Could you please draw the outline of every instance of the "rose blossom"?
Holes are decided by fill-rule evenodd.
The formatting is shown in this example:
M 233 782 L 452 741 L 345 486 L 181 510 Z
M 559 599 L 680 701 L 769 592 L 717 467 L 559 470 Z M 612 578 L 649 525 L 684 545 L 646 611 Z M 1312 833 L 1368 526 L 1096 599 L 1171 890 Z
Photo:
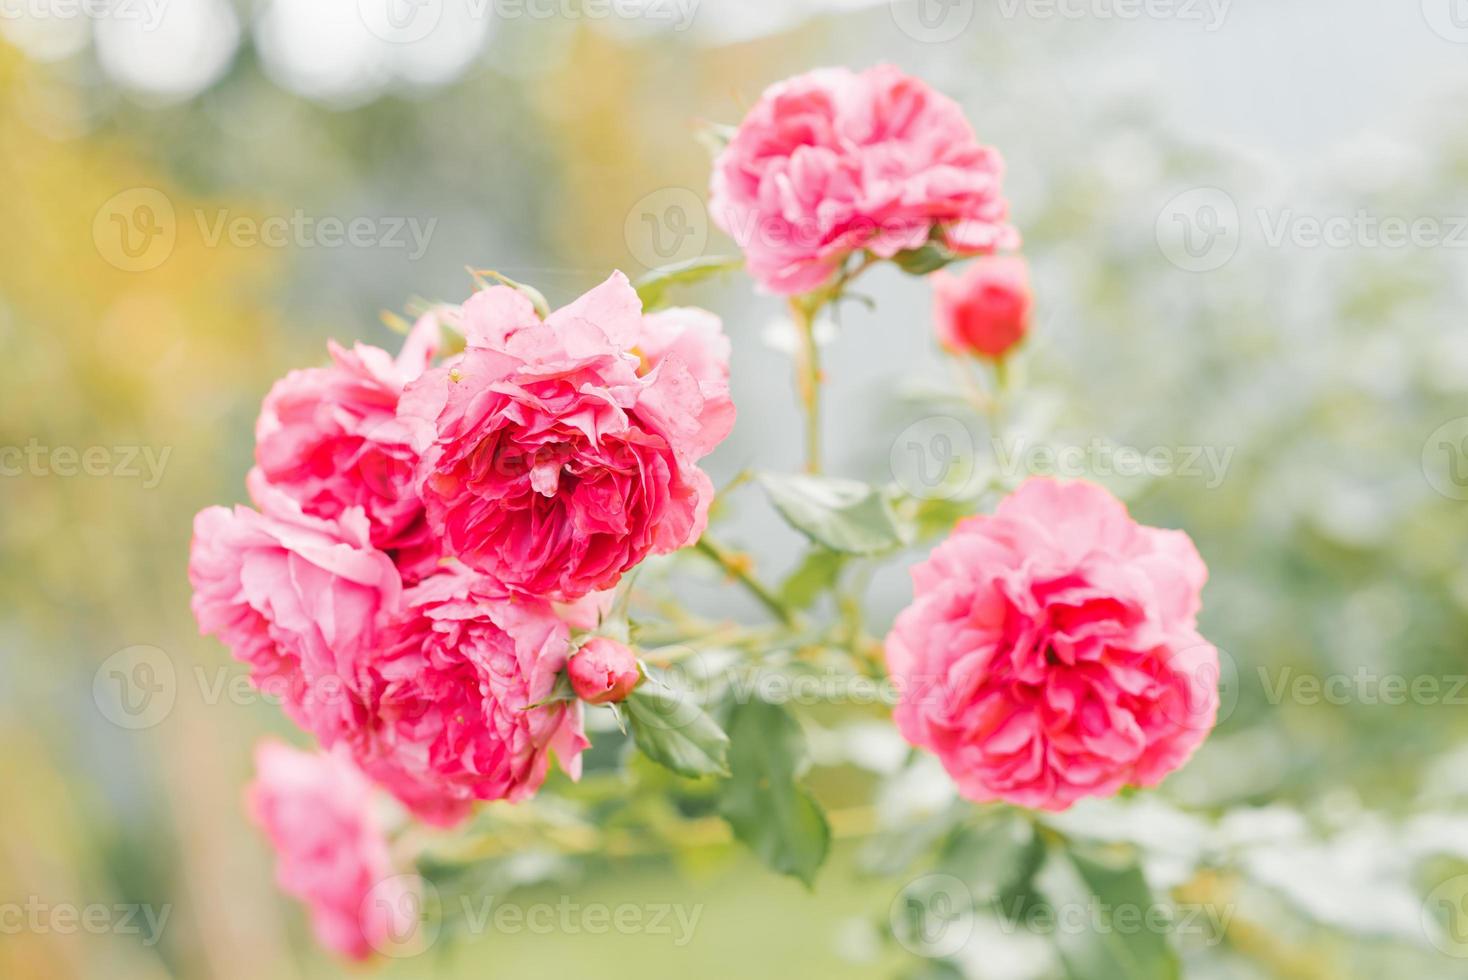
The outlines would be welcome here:
M 1217 708 L 1217 651 L 1195 631 L 1206 567 L 1186 534 L 1134 523 L 1120 502 L 1093 483 L 1030 479 L 1000 504 L 994 515 L 968 518 L 913 571 L 915 601 L 899 615 L 887 640 L 887 662 L 903 694 L 893 716 L 907 741 L 935 752 L 966 798 L 981 802 L 999 799 L 1025 806 L 1059 811 L 1084 796 L 1110 795 L 1126 784 L 1152 786 L 1183 763 L 1212 728 Z
M 392 553 L 413 580 L 431 570 L 437 556 L 414 485 L 416 458 L 408 428 L 395 417 L 402 388 L 425 371 L 438 347 L 440 331 L 436 314 L 427 314 L 414 326 L 397 358 L 376 347 L 359 343 L 349 351 L 329 342 L 330 365 L 292 371 L 274 385 L 265 398 L 256 427 L 256 470 L 251 475 L 252 492 L 263 482 L 296 501 L 307 515 L 334 520 L 349 507 L 361 507 L 370 521 L 372 545 Z M 256 493 L 256 505 L 265 506 Z
M 1027 267 L 1023 259 L 1016 256 L 990 256 L 977 259 L 955 275 L 941 269 L 931 275 L 934 298 L 935 328 L 942 347 L 957 353 L 968 353 L 999 360 L 1022 340 L 1028 330 L 1031 304 Z
M 849 254 L 865 249 L 884 259 L 921 246 L 934 237 L 959 254 L 976 254 L 1017 245 L 1018 235 L 1007 222 L 1007 205 L 1000 192 L 1002 162 L 997 152 L 979 143 L 958 104 L 890 65 L 879 65 L 857 74 L 845 68 L 819 69 L 779 82 L 766 90 L 715 162 L 710 201 L 711 218 L 742 247 L 751 273 L 765 288 L 780 295 L 808 292 L 826 284 Z
M 348 508 L 333 522 L 303 515 L 287 497 L 271 496 L 271 516 L 243 507 L 209 507 L 196 516 L 188 570 L 193 593 L 191 605 L 202 633 L 216 635 L 237 659 L 249 665 L 252 683 L 267 693 L 281 698 L 284 710 L 296 722 L 328 743 L 353 717 L 346 687 L 357 664 L 372 655 L 381 641 L 381 628 L 397 607 L 402 589 L 399 575 L 388 556 L 370 546 L 369 523 L 361 508 Z
M 263 741 L 255 749 L 257 776 L 246 792 L 249 816 L 266 834 L 277 854 L 276 880 L 282 890 L 307 904 L 317 940 L 338 954 L 359 960 L 407 935 L 417 926 L 409 876 L 393 876 L 387 842 L 371 811 L 371 787 L 367 780 L 341 755 L 303 752 L 276 741 Z
M 579 753 L 586 746 L 579 705 L 562 701 L 548 702 L 570 647 L 569 630 L 544 601 L 508 596 L 490 581 L 461 567 L 447 567 L 404 593 L 402 618 L 394 624 L 380 650 L 355 672 L 353 686 L 362 714 L 346 737 L 364 770 L 428 822 L 448 827 L 465 816 L 474 800 L 520 800 L 534 793 L 544 780 L 552 751 L 573 778 L 579 775 Z
M 582 700 L 596 705 L 619 702 L 625 699 L 637 685 L 641 677 L 635 654 L 625 645 L 607 637 L 597 636 L 585 642 L 569 660 L 568 673 L 574 693 Z
M 518 593 L 565 601 L 616 585 L 622 574 L 650 554 L 670 552 L 696 540 L 705 526 L 713 486 L 696 463 L 727 435 L 735 415 L 727 390 L 727 345 L 714 317 L 695 311 L 671 311 L 644 318 L 638 296 L 621 272 L 541 322 L 526 298 L 510 287 L 490 287 L 466 301 L 459 316 L 469 345 L 461 356 L 409 384 L 399 414 L 423 430 L 418 476 L 431 527 L 442 539 L 446 552 Z

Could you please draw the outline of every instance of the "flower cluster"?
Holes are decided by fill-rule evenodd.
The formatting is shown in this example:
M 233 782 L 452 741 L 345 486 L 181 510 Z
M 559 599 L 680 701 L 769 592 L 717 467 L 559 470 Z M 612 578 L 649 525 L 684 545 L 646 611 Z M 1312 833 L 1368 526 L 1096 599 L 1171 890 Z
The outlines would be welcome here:
M 695 542 L 705 525 L 713 487 L 696 463 L 728 434 L 735 416 L 728 392 L 728 345 L 717 317 L 693 309 L 645 315 L 632 285 L 619 274 L 544 320 L 518 289 L 496 285 L 419 320 L 396 357 L 373 346 L 330 347 L 328 365 L 292 372 L 270 389 L 257 423 L 256 465 L 246 479 L 254 507 L 208 507 L 195 518 L 189 570 L 197 622 L 249 666 L 253 683 L 279 698 L 286 713 L 330 752 L 334 770 L 354 766 L 427 823 L 452 826 L 479 800 L 522 800 L 540 788 L 553 755 L 574 778 L 586 744 L 579 703 L 554 694 L 573 650 L 572 628 L 594 628 L 599 595 L 644 558 Z M 576 690 L 599 704 L 625 697 L 638 680 L 635 664 L 611 663 L 595 639 L 578 666 Z M 361 936 L 320 910 L 340 902 L 311 897 L 324 942 L 353 956 L 361 952 Z M 255 808 L 268 828 L 290 823 L 304 801 L 270 802 L 290 792 L 258 791 Z M 262 785 L 295 785 L 279 773 L 293 767 L 282 750 L 261 751 Z M 451 329 L 464 337 L 464 350 L 435 362 Z M 293 894 L 315 893 L 298 872 L 289 871 Z M 601 686 L 587 686 L 593 663 L 603 668 Z

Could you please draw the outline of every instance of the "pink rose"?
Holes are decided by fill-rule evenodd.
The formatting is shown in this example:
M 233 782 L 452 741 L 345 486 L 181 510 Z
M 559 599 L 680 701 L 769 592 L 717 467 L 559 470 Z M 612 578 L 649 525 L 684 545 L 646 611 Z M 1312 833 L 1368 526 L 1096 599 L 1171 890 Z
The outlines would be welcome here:
M 570 659 L 567 670 L 573 692 L 582 700 L 596 705 L 619 702 L 625 699 L 637 685 L 641 677 L 635 653 L 623 644 L 604 636 L 596 636 L 586 642 Z
M 416 458 L 409 429 L 395 415 L 403 386 L 423 373 L 440 343 L 438 318 L 430 313 L 417 322 L 396 359 L 381 349 L 360 343 L 349 351 L 329 342 L 330 365 L 293 371 L 274 385 L 266 397 L 256 427 L 256 469 L 251 478 L 252 490 L 263 482 L 296 501 L 307 515 L 334 520 L 350 507 L 362 508 L 369 520 L 373 546 L 392 553 L 412 580 L 432 570 L 437 557 L 414 484 Z
M 357 670 L 353 684 L 363 711 L 346 738 L 362 768 L 427 822 L 449 827 L 467 815 L 474 800 L 521 800 L 536 792 L 546 776 L 551 751 L 573 777 L 579 776 L 579 754 L 586 745 L 579 705 L 558 701 L 531 708 L 550 697 L 569 650 L 569 631 L 544 601 L 508 596 L 491 582 L 460 567 L 448 567 L 404 593 L 404 616 L 390 631 L 380 650 Z
M 349 685 L 357 664 L 372 655 L 381 641 L 381 626 L 395 611 L 402 591 L 399 575 L 387 555 L 371 547 L 368 519 L 359 507 L 344 510 L 337 521 L 319 520 L 291 510 L 291 501 L 276 495 L 271 504 L 276 516 L 267 516 L 245 507 L 205 509 L 196 516 L 189 565 L 193 611 L 202 633 L 215 635 L 250 669 L 252 682 L 265 693 L 281 698 L 286 714 L 327 743 L 353 719 Z
M 341 955 L 360 960 L 411 934 L 416 927 L 417 902 L 407 875 L 393 875 L 387 842 L 371 811 L 371 785 L 347 760 L 338 755 L 302 752 L 277 741 L 263 741 L 256 749 L 257 779 L 248 787 L 246 798 L 250 817 L 266 834 L 277 854 L 276 878 L 279 888 L 308 905 L 315 935 L 322 945 Z
M 735 415 L 727 393 L 727 347 L 713 317 L 687 310 L 643 318 L 639 298 L 620 272 L 541 323 L 525 297 L 505 286 L 486 289 L 465 302 L 460 317 L 469 344 L 462 356 L 410 383 L 398 414 L 424 430 L 418 474 L 430 524 L 443 541 L 445 553 L 491 576 L 513 592 L 564 601 L 614 586 L 622 574 L 650 554 L 669 552 L 695 541 L 704 529 L 713 486 L 695 462 L 726 437 Z
M 935 237 L 960 254 L 977 254 L 1017 245 L 1018 235 L 1007 222 L 1007 205 L 1000 192 L 1002 162 L 997 152 L 979 143 L 958 104 L 890 65 L 879 65 L 858 74 L 844 68 L 819 69 L 779 82 L 765 91 L 714 164 L 710 205 L 712 219 L 743 248 L 750 273 L 769 291 L 781 294 L 806 293 L 825 284 L 850 254 L 865 249 L 884 259 L 921 246 Z
M 1153 786 L 1182 764 L 1212 728 L 1217 708 L 1217 652 L 1195 630 L 1206 568 L 1186 533 L 1139 526 L 1116 499 L 1096 484 L 1030 479 L 1000 504 L 994 515 L 968 518 L 914 570 L 915 600 L 899 615 L 887 641 L 887 663 L 902 692 L 894 719 L 907 741 L 935 752 L 966 798 L 981 802 L 999 799 L 1027 807 L 1060 810 L 1082 797 L 1110 795 L 1126 784 Z
M 943 347 L 956 353 L 969 353 L 998 360 L 1023 339 L 1028 330 L 1031 304 L 1027 267 L 1023 259 L 1016 256 L 988 256 L 974 261 L 955 276 L 942 269 L 930 276 L 934 293 L 935 327 L 938 338 Z

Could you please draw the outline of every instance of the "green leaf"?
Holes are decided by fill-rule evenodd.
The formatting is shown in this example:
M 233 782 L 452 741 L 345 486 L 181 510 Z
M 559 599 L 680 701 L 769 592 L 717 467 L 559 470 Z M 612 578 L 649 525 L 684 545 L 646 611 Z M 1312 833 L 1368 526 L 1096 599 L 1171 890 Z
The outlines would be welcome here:
M 725 785 L 720 809 L 738 839 L 750 847 L 770 869 L 797 877 L 810 887 L 830 848 L 830 831 L 823 809 L 796 781 L 805 764 L 805 742 L 798 723 L 780 706 L 757 700 L 734 706 L 729 723 L 731 777 Z
M 729 737 L 688 695 L 670 688 L 658 680 L 650 678 L 635 689 L 622 703 L 630 723 L 635 744 L 646 756 L 683 776 L 729 775 Z
M 958 521 L 979 511 L 979 503 L 975 499 L 964 497 L 949 499 L 927 499 L 903 495 L 892 501 L 897 523 L 906 541 L 921 541 L 949 534 Z
M 868 555 L 890 550 L 901 545 L 903 541 L 890 502 L 880 490 L 858 481 L 805 475 L 764 474 L 759 478 L 776 508 L 789 524 L 819 544 L 837 552 Z
M 957 828 L 946 841 L 941 856 L 941 869 L 965 882 L 978 904 L 991 904 L 1009 899 L 1025 889 L 1044 861 L 1046 849 L 1030 822 L 1014 813 L 1006 811 L 972 825 Z
M 1179 959 L 1167 939 L 1168 928 L 1157 928 L 1157 910 L 1169 908 L 1154 897 L 1134 859 L 1120 862 L 1067 849 L 1053 848 L 1037 883 L 1055 911 L 1058 926 L 1054 931 L 1054 942 L 1071 980 L 1111 980 L 1120 976 L 1133 980 L 1176 980 L 1180 975 Z M 1066 927 L 1080 915 L 1088 928 Z
M 846 555 L 823 548 L 814 548 L 808 552 L 798 567 L 785 579 L 780 588 L 780 599 L 792 609 L 801 610 L 810 608 L 822 593 L 830 591 L 835 587 L 847 559 Z
M 551 703 L 578 700 L 567 674 L 564 670 L 557 675 L 552 689 L 546 697 L 521 709 L 527 711 L 544 706 Z
M 912 275 L 925 276 L 961 258 L 941 244 L 935 241 L 930 241 L 919 247 L 899 252 L 893 258 L 894 263 L 905 272 Z
M 699 256 L 654 269 L 635 281 L 634 286 L 642 302 L 644 311 L 652 311 L 664 305 L 671 287 L 692 284 L 722 272 L 735 270 L 743 266 L 743 258 L 722 256 Z

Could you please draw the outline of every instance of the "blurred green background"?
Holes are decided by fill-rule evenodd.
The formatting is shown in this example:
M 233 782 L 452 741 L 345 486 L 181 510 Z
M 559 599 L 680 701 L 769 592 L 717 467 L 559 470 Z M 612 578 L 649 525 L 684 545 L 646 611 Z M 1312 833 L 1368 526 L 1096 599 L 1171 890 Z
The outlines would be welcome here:
M 1007 438 L 1030 446 L 1168 449 L 1171 473 L 1127 476 L 1090 451 L 1087 471 L 1127 498 L 1140 520 L 1188 529 L 1211 567 L 1202 628 L 1225 652 L 1223 721 L 1199 755 L 1157 795 L 1181 810 L 1255 818 L 1237 837 L 1258 872 L 1223 946 L 1187 960 L 1189 976 L 1462 976 L 1422 922 L 1432 888 L 1464 871 L 1468 835 L 1467 571 L 1468 327 L 1464 322 L 1468 131 L 1461 112 L 1468 34 L 1443 3 L 1157 4 L 1132 17 L 1113 3 L 686 0 L 623 5 L 427 3 L 436 19 L 421 37 L 386 38 L 372 0 L 154 0 L 80 8 L 49 0 L 0 0 L 0 448 L 0 740 L 0 901 L 172 908 L 156 945 L 119 930 L 0 930 L 0 977 L 322 977 L 346 972 L 312 946 L 300 908 L 273 889 L 270 856 L 239 806 L 256 737 L 291 733 L 276 708 L 230 685 L 242 673 L 218 644 L 196 637 L 184 571 L 193 512 L 242 498 L 258 402 L 276 376 L 321 359 L 325 338 L 395 344 L 379 312 L 468 293 L 466 265 L 495 268 L 564 303 L 608 274 L 732 249 L 702 211 L 709 165 L 698 124 L 735 121 L 767 83 L 817 65 L 893 61 L 962 101 L 981 138 L 1004 152 L 1012 209 L 1034 271 L 1038 316 Z M 614 856 L 563 868 L 548 845 L 526 844 L 517 902 L 680 903 L 702 909 L 693 936 L 490 932 L 387 967 L 388 976 L 891 976 L 914 962 L 881 935 L 901 881 L 865 875 L 876 818 L 945 806 L 944 786 L 918 780 L 867 806 L 892 735 L 830 728 L 816 781 L 843 838 L 813 893 L 773 875 L 717 834 L 668 856 Z M 847 305 L 827 355 L 831 471 L 901 483 L 907 435 L 946 417 L 925 285 L 882 268 L 861 284 L 876 306 Z M 781 308 L 736 275 L 686 294 L 721 314 L 734 341 L 735 434 L 708 464 L 719 485 L 747 466 L 795 468 L 799 455 L 787 360 L 771 327 Z M 753 499 L 734 508 L 726 534 L 774 575 L 790 567 L 798 543 Z M 976 978 L 1048 977 L 1055 963 L 1016 936 L 981 934 L 963 958 Z M 904 561 L 877 574 L 868 619 L 881 626 L 908 597 Z M 167 691 L 141 718 L 116 710 L 115 671 Z M 710 580 L 699 601 L 728 617 L 751 611 Z M 957 414 L 977 459 L 991 450 L 983 423 Z

